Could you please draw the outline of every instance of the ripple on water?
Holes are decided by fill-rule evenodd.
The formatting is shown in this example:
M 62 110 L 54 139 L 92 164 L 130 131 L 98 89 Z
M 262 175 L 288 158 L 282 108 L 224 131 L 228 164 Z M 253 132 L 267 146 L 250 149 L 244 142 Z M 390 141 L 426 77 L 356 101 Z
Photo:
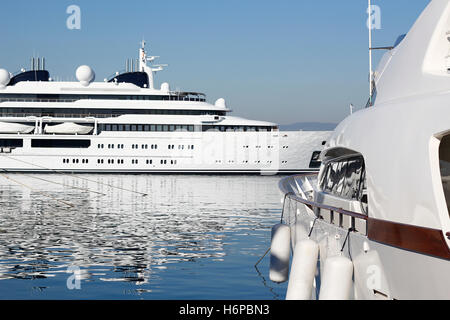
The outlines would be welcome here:
M 272 223 L 279 218 L 280 196 L 277 189 L 278 177 L 223 176 L 83 175 L 83 179 L 69 175 L 33 175 L 7 174 L 24 185 L 15 184 L 12 180 L 0 178 L 0 298 L 28 298 L 27 293 L 32 292 L 32 297 L 55 298 L 73 297 L 73 293 L 67 289 L 68 270 L 69 266 L 77 266 L 76 279 L 81 281 L 84 287 L 79 296 L 102 298 L 107 297 L 122 298 L 130 289 L 135 294 L 150 298 L 171 298 L 186 297 L 203 298 L 211 286 L 227 290 L 229 284 L 244 276 L 239 270 L 248 270 L 267 247 Z M 188 295 L 176 294 L 176 283 L 199 288 Z M 256 281 L 248 286 L 263 291 L 261 278 L 252 271 Z M 217 292 L 216 298 L 227 297 L 227 292 Z M 236 298 L 236 292 L 230 292 L 228 296 Z M 149 194 L 146 197 L 132 191 Z M 41 179 L 58 182 L 54 184 Z M 241 284 L 247 283 L 243 277 Z

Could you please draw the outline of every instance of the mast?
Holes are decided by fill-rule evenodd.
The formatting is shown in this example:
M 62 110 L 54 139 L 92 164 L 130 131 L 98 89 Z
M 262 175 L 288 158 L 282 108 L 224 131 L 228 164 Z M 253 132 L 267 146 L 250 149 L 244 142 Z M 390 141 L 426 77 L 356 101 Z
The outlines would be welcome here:
M 372 11 L 371 0 L 368 0 L 368 19 L 369 39 L 369 106 L 372 106 L 372 97 L 374 88 L 373 87 L 373 76 L 372 55 Z
M 160 71 L 162 71 L 164 67 L 168 66 L 166 65 L 156 65 L 152 66 L 151 63 L 158 58 L 160 57 L 158 56 L 147 56 L 147 54 L 145 50 L 145 42 L 144 39 L 141 43 L 141 47 L 139 50 L 139 67 L 138 65 L 139 70 L 137 71 L 147 73 L 149 80 L 149 87 L 150 89 L 154 89 L 154 73 Z M 147 62 L 150 62 L 150 66 L 147 65 Z

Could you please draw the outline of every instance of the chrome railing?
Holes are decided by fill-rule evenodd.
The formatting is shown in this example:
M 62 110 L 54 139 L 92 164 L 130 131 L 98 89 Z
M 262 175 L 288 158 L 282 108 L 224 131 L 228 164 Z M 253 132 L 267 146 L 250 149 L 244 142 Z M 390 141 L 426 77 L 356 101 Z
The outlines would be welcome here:
M 63 118 L 84 118 L 88 117 L 99 118 L 111 118 L 118 117 L 121 115 L 119 114 L 58 114 L 32 113 L 0 113 L 0 117 L 24 117 L 22 118 L 31 117 L 36 117 L 40 118 L 42 117 Z
M 0 98 L 0 102 L 43 102 L 48 103 L 67 102 L 74 102 L 78 100 L 79 99 L 43 99 L 23 98 Z
M 321 203 L 315 202 L 313 195 L 316 190 L 314 181 L 317 181 L 317 177 L 318 173 L 303 174 L 287 177 L 283 179 L 279 182 L 279 187 L 285 196 L 285 201 L 288 199 L 295 201 L 304 205 L 314 212 L 317 219 L 325 219 L 322 215 L 321 210 L 328 212 L 330 217 L 330 221 L 333 225 L 336 220 L 341 228 L 342 227 L 343 217 L 349 217 L 350 221 L 349 225 L 351 230 L 356 230 L 355 227 L 357 223 L 357 220 L 367 222 L 369 218 L 368 216 L 357 212 L 350 211 Z M 367 225 L 365 225 L 365 230 L 361 230 L 363 234 L 367 234 Z M 308 177 L 316 177 L 313 179 L 308 179 Z
M 206 102 L 206 99 L 202 98 L 179 97 L 177 96 L 167 96 L 167 98 L 159 99 L 119 99 L 121 98 L 115 99 L 103 99 L 100 97 L 94 99 L 90 98 L 68 99 L 49 99 L 27 98 L 0 98 L 0 102 L 27 102 L 50 103 L 56 103 L 60 102 L 65 103 L 70 103 L 75 102 L 81 100 L 102 100 L 117 101 L 115 100 L 122 101 L 179 101 L 202 102 Z

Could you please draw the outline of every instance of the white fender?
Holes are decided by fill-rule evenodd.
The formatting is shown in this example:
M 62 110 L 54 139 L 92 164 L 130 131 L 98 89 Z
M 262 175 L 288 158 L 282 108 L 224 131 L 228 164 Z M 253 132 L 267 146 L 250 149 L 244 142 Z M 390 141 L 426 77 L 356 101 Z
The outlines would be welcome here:
M 311 299 L 313 284 L 317 266 L 319 250 L 319 245 L 315 242 L 311 240 L 304 240 L 296 244 L 292 261 L 291 269 L 286 297 L 286 300 L 309 300 Z
M 281 283 L 287 281 L 289 272 L 290 252 L 291 248 L 290 243 L 290 227 L 285 224 L 276 224 L 272 229 L 272 237 L 270 255 L 270 280 L 277 283 Z
M 350 299 L 353 281 L 352 282 L 353 272 L 353 264 L 351 260 L 343 256 L 335 256 L 326 259 L 322 278 L 319 296 L 319 300 L 348 300 Z

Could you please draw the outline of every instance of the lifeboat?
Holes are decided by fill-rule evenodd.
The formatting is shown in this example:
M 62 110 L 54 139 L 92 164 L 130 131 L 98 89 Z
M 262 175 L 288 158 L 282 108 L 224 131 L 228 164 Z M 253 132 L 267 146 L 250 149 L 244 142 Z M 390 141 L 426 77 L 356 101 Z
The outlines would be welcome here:
M 35 127 L 34 125 L 32 126 L 18 123 L 4 122 L 0 122 L 0 133 L 3 134 L 28 134 L 34 131 Z
M 92 126 L 85 126 L 81 125 L 71 122 L 65 122 L 65 123 L 54 125 L 46 125 L 44 131 L 47 134 L 54 134 L 75 135 L 86 135 L 92 132 L 93 128 Z

